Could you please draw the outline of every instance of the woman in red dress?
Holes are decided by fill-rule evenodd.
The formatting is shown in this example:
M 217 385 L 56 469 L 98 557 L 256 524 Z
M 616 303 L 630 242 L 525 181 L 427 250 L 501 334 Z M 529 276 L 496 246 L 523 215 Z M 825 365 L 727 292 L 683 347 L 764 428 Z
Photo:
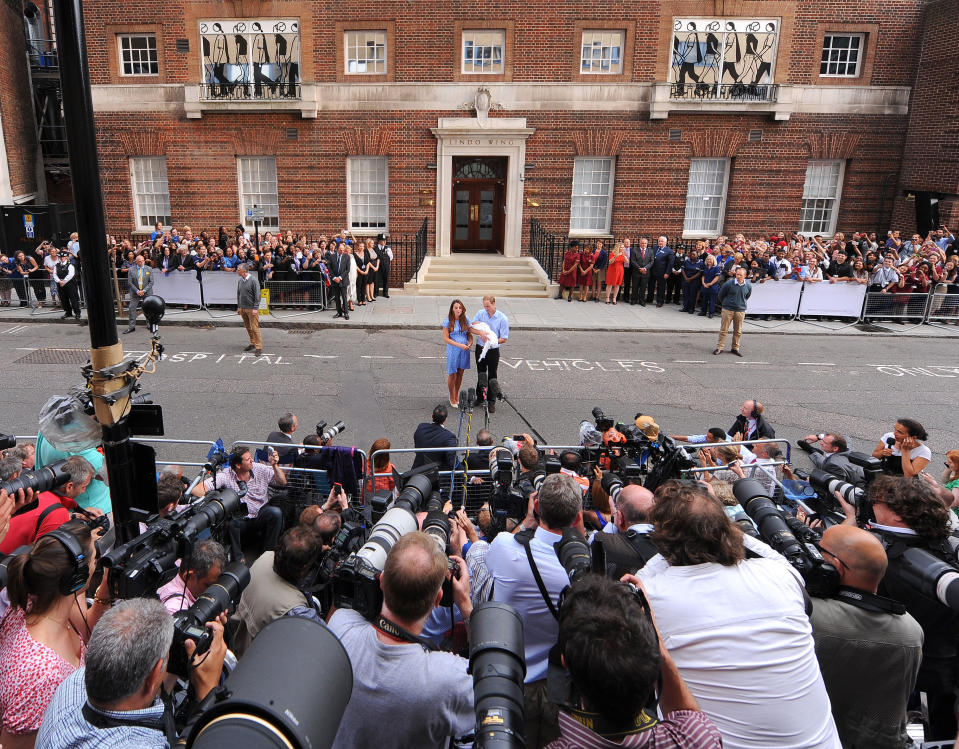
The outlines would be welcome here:
M 623 243 L 616 244 L 610 255 L 606 272 L 606 304 L 617 304 L 616 299 L 624 278 L 624 265 L 626 260 Z
M 579 301 L 584 303 L 588 299 L 593 277 L 596 257 L 598 253 L 594 252 L 588 247 L 584 247 L 580 255 L 580 259 L 578 267 L 579 283 L 580 290 L 579 295 Z
M 569 246 L 564 257 L 562 271 L 558 278 L 558 282 L 563 290 L 567 292 L 567 301 L 571 303 L 573 292 L 578 283 L 578 270 L 580 262 L 580 254 L 579 241 L 574 239 L 570 241 Z M 560 299 L 563 295 L 563 291 L 560 292 Z

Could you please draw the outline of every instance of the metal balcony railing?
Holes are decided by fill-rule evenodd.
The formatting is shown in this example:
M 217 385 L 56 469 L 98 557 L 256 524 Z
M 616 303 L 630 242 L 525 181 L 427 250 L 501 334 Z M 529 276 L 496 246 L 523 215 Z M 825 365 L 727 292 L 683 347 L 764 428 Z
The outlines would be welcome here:
M 27 51 L 29 62 L 32 72 L 36 73 L 40 72 L 57 73 L 59 69 L 59 65 L 58 56 L 54 40 L 36 39 L 27 39 Z
M 749 102 L 776 102 L 778 94 L 779 84 L 746 84 L 742 83 L 728 84 L 688 83 L 671 83 L 670 88 L 670 99 L 682 101 Z
M 277 83 L 259 82 L 253 83 L 202 84 L 200 97 L 206 101 L 273 101 L 296 100 L 301 99 L 301 83 Z

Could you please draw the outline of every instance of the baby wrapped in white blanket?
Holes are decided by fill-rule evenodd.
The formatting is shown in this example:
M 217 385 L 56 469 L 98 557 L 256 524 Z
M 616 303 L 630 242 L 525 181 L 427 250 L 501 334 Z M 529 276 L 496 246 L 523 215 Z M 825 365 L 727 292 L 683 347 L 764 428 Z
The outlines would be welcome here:
M 486 340 L 483 344 L 483 349 L 477 360 L 482 360 L 490 349 L 495 348 L 499 348 L 499 344 L 498 337 L 494 334 L 489 325 L 483 322 L 473 322 L 470 326 L 474 333 L 481 333 L 486 336 Z

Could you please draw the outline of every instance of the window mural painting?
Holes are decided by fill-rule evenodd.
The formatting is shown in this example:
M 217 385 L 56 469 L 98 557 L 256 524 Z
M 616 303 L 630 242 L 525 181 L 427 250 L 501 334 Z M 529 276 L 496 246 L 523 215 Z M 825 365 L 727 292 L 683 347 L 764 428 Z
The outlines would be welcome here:
M 772 83 L 778 37 L 779 23 L 777 19 L 674 19 L 670 76 L 673 98 L 768 98 Z
M 220 19 L 199 22 L 202 57 L 202 71 L 205 97 L 213 99 L 267 99 L 300 98 L 300 49 L 299 22 L 294 19 L 251 19 L 233 20 Z

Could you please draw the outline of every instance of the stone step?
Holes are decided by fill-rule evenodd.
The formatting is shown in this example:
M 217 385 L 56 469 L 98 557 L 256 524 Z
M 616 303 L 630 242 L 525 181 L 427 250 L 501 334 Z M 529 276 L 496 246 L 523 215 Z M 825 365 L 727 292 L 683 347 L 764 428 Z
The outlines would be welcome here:
M 536 298 L 548 298 L 556 295 L 542 286 L 536 290 L 522 290 L 492 287 L 484 287 L 473 290 L 460 287 L 434 288 L 425 289 L 421 288 L 411 288 L 409 283 L 406 288 L 407 292 L 429 296 L 452 297 L 478 297 L 490 294 L 498 298 L 503 297 Z
M 479 270 L 459 268 L 437 269 L 431 267 L 426 274 L 429 279 L 440 278 L 455 280 L 466 279 L 499 280 L 507 281 L 514 279 L 540 281 L 539 276 L 533 271 L 517 269 L 505 270 Z
M 428 257 L 418 279 L 405 285 L 406 290 L 415 294 L 443 296 L 478 296 L 489 294 L 504 296 L 545 298 L 553 296 L 553 291 L 542 272 L 531 258 L 504 258 L 499 256 L 477 255 L 454 255 L 445 257 Z

